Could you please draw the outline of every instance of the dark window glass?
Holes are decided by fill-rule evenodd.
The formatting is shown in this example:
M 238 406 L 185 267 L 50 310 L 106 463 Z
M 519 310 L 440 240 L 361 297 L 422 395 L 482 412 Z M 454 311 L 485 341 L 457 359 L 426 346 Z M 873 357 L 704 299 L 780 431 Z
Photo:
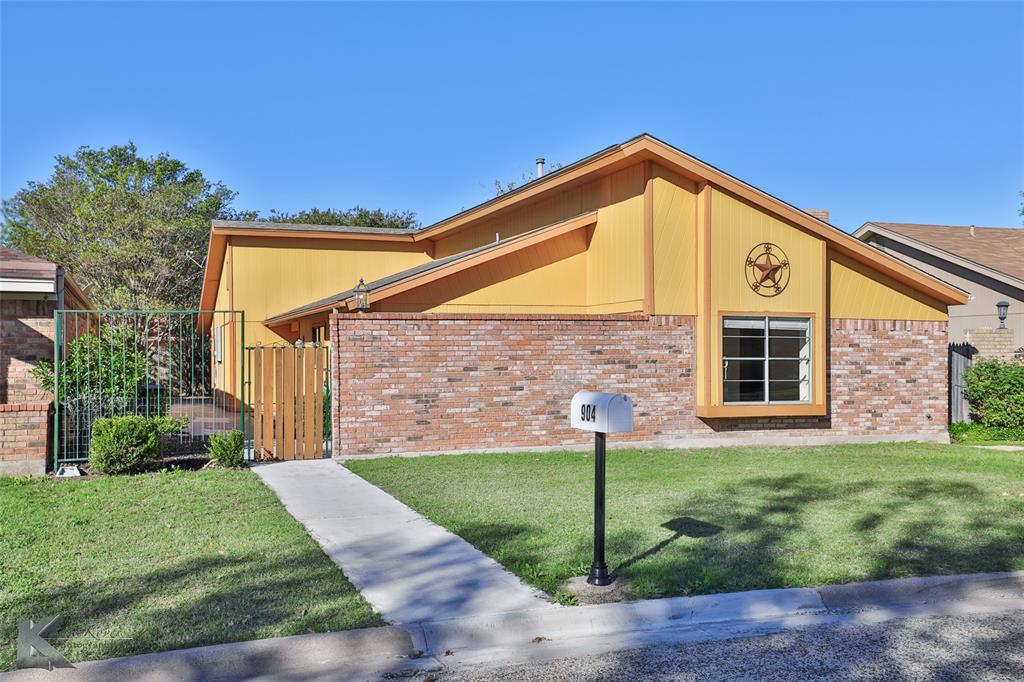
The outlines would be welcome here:
M 806 339 L 802 337 L 786 337 L 780 338 L 773 335 L 769 340 L 769 355 L 773 358 L 797 358 L 801 356 L 801 351 L 806 344 Z
M 756 337 L 752 338 L 748 337 L 737 337 L 725 336 L 723 339 L 723 357 L 731 358 L 734 357 L 749 357 L 760 358 L 764 356 L 764 340 L 763 336 Z
M 777 381 L 773 380 L 769 382 L 769 401 L 797 401 L 801 400 L 800 391 L 800 381 Z
M 764 380 L 764 362 L 761 360 L 739 360 L 731 359 L 724 362 L 724 371 L 723 373 L 725 380 Z
M 801 378 L 800 373 L 801 360 L 769 360 L 769 376 L 772 381 L 779 380 L 790 380 L 797 381 Z
M 724 398 L 725 402 L 764 402 L 764 381 L 728 381 L 724 383 Z

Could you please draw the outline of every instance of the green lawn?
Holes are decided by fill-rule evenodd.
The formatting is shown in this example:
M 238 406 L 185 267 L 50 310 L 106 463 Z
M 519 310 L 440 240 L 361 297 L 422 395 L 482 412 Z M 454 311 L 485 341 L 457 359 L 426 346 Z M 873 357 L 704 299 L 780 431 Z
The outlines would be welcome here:
M 29 617 L 63 615 L 64 627 L 56 648 L 73 661 L 110 657 L 234 641 L 372 626 L 383 623 L 337 568 L 251 471 L 210 470 L 199 472 L 181 471 L 81 481 L 58 481 L 43 479 L 0 479 L 0 671 L 14 667 L 16 621 Z
M 685 450 L 610 450 L 608 462 L 608 562 L 613 571 L 630 579 L 635 596 L 649 597 L 835 583 L 918 575 L 1024 569 L 1024 452 L 1000 452 L 953 445 L 889 444 L 858 446 Z M 349 468 L 467 540 L 537 587 L 555 594 L 564 578 L 586 573 L 591 558 L 593 457 L 590 453 L 492 454 L 350 461 Z

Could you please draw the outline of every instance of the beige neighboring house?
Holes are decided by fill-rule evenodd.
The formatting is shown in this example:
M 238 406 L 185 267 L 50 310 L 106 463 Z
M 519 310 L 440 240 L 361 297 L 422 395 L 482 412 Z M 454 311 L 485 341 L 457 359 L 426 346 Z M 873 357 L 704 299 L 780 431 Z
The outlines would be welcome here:
M 1024 345 L 1024 228 L 959 226 L 876 222 L 867 222 L 854 233 L 857 238 L 969 293 L 971 298 L 965 305 L 949 305 L 949 339 L 951 343 L 968 343 L 975 347 L 979 355 L 1012 360 L 1016 351 Z M 1001 300 L 1009 303 L 1004 329 L 1000 328 L 997 305 Z

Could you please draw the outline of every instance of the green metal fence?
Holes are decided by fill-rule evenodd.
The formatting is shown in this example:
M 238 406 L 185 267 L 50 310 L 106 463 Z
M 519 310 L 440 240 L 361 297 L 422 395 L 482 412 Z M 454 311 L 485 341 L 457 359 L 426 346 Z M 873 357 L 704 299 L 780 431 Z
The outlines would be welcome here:
M 100 418 L 131 415 L 175 417 L 183 422 L 182 429 L 165 437 L 165 454 L 186 454 L 205 451 L 210 434 L 236 430 L 247 431 L 243 384 L 245 374 L 244 313 L 240 311 L 162 310 L 57 310 L 54 314 L 54 358 L 50 380 L 55 398 L 54 435 L 54 467 L 87 460 L 93 422 Z

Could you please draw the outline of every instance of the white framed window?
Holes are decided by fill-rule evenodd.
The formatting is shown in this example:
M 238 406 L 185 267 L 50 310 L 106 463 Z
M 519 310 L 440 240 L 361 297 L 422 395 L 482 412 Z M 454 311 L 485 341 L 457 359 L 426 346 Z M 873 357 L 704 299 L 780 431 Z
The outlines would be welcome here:
M 809 403 L 811 394 L 810 374 L 811 350 L 810 319 L 789 317 L 751 317 L 723 317 L 722 338 L 723 402 L 729 404 Z

